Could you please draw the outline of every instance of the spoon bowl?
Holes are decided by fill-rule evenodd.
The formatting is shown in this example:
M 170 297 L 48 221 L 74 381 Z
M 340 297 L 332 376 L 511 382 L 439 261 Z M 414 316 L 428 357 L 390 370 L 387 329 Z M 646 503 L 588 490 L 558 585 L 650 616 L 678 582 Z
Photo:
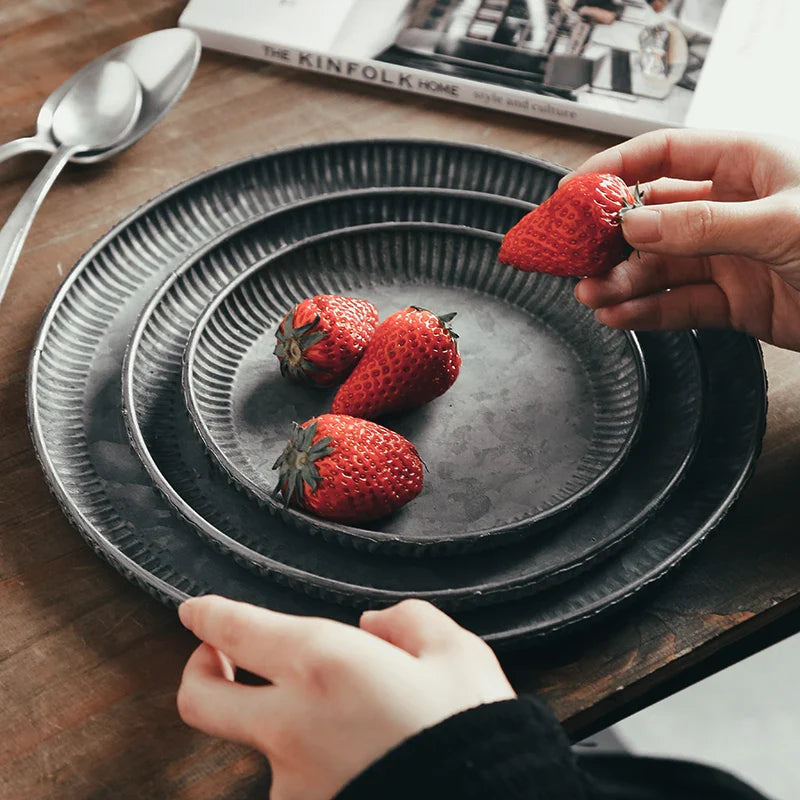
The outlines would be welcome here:
M 36 135 L 0 146 L 0 161 L 21 153 L 36 150 L 52 154 L 56 151 L 59 143 L 53 134 L 53 120 L 58 106 L 72 88 L 100 63 L 115 61 L 127 64 L 135 75 L 142 87 L 142 104 L 140 114 L 130 131 L 121 139 L 111 146 L 103 148 L 97 147 L 71 155 L 70 161 L 78 163 L 95 163 L 109 158 L 132 145 L 153 127 L 172 107 L 184 92 L 195 72 L 201 51 L 200 39 L 193 32 L 185 29 L 173 28 L 153 32 L 124 43 L 102 55 L 71 76 L 46 99 L 38 114 Z
M 83 151 L 114 147 L 131 132 L 140 116 L 142 104 L 142 91 L 137 77 L 128 65 L 116 61 L 98 63 L 94 69 L 87 72 L 64 96 L 53 114 L 51 130 L 53 138 L 62 148 L 72 148 L 74 156 Z
M 196 70 L 201 52 L 200 38 L 193 32 L 185 29 L 171 28 L 150 33 L 123 44 L 107 53 L 105 59 L 126 63 L 132 70 L 142 87 L 142 100 L 141 111 L 130 132 L 114 145 L 102 150 L 93 150 L 74 155 L 71 160 L 80 163 L 95 163 L 106 159 L 131 146 L 153 127 L 171 109 L 187 88 Z

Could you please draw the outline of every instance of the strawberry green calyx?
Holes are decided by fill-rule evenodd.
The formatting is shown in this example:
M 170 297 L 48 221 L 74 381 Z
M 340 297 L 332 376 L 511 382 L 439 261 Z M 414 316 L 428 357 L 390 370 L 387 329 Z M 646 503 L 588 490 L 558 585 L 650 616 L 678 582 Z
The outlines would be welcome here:
M 287 507 L 294 497 L 298 503 L 302 503 L 305 485 L 313 492 L 322 479 L 314 462 L 333 453 L 334 448 L 330 447 L 333 437 L 327 436 L 314 443 L 314 438 L 317 431 L 317 422 L 313 422 L 304 428 L 293 422 L 293 437 L 272 467 L 280 471 L 275 493 L 283 495 L 284 507 Z
M 619 212 L 619 218 L 621 223 L 627 212 L 633 209 L 644 205 L 644 191 L 640 186 L 639 182 L 637 181 L 634 188 L 633 195 L 633 202 L 629 202 L 626 198 L 623 206 Z M 636 251 L 638 258 L 640 255 L 640 250 Z
M 633 209 L 644 205 L 644 190 L 641 189 L 638 180 L 633 191 L 633 200 L 632 202 L 625 198 L 624 203 L 619 212 L 620 221 L 627 212 Z
M 303 380 L 309 372 L 318 371 L 319 367 L 305 357 L 305 352 L 311 347 L 322 340 L 326 335 L 325 331 L 313 331 L 320 321 L 319 314 L 310 322 L 298 328 L 294 328 L 293 321 L 298 308 L 296 304 L 286 316 L 276 332 L 277 342 L 273 352 L 279 359 L 281 375 Z
M 457 340 L 459 337 L 457 333 L 448 325 L 456 316 L 458 312 L 452 312 L 447 314 L 443 315 L 437 317 L 439 321 L 445 329 L 452 339 Z
M 442 315 L 436 315 L 429 310 L 422 307 L 415 306 L 411 306 L 414 310 L 433 314 L 437 318 L 441 325 L 453 340 L 457 340 L 459 337 L 457 333 L 450 327 L 449 323 L 457 316 L 457 312 L 452 312 Z

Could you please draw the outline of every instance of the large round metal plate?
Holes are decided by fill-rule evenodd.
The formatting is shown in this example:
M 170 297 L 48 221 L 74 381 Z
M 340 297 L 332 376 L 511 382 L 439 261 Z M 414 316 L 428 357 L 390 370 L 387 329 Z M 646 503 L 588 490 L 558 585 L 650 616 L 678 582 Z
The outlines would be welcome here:
M 127 577 L 166 602 L 175 603 L 187 596 L 212 591 L 289 612 L 321 614 L 354 621 L 356 612 L 265 580 L 211 549 L 160 498 L 128 442 L 120 404 L 121 365 L 125 347 L 143 306 L 171 271 L 225 232 L 278 206 L 326 192 L 370 186 L 401 185 L 448 186 L 528 199 L 547 196 L 564 171 L 533 159 L 478 147 L 410 141 L 332 143 L 275 153 L 219 169 L 185 183 L 138 210 L 99 241 L 78 263 L 46 312 L 32 356 L 29 389 L 30 423 L 35 446 L 49 483 L 61 505 L 90 545 Z M 681 486 L 620 553 L 586 575 L 530 600 L 522 599 L 458 615 L 463 623 L 494 643 L 517 642 L 527 638 L 547 636 L 615 608 L 679 563 L 724 516 L 749 478 L 759 451 L 765 417 L 764 371 L 756 343 L 740 334 L 700 333 L 699 340 L 708 376 L 707 406 L 698 453 Z

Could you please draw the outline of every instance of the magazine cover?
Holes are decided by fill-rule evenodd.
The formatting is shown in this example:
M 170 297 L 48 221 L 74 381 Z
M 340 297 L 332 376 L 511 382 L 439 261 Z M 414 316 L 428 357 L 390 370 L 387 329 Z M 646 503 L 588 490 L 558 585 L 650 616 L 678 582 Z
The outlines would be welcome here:
M 384 86 L 625 135 L 685 123 L 727 0 L 259 0 L 190 0 L 179 23 L 195 30 L 209 47 Z

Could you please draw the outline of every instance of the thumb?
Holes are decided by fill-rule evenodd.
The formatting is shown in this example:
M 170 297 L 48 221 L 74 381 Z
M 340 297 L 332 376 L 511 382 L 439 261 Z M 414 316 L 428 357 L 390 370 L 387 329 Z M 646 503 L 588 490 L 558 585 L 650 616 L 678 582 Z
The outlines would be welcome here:
M 415 656 L 419 656 L 426 652 L 446 649 L 460 638 L 472 636 L 447 615 L 431 604 L 417 599 L 407 599 L 391 607 L 378 611 L 367 611 L 362 614 L 359 624 L 360 628 L 402 649 Z
M 717 202 L 700 200 L 642 207 L 625 212 L 622 218 L 623 236 L 633 248 L 654 253 L 693 256 L 713 255 L 722 253 L 743 255 L 770 262 L 776 250 L 776 238 L 770 229 L 774 227 L 774 211 L 765 200 L 742 202 Z

